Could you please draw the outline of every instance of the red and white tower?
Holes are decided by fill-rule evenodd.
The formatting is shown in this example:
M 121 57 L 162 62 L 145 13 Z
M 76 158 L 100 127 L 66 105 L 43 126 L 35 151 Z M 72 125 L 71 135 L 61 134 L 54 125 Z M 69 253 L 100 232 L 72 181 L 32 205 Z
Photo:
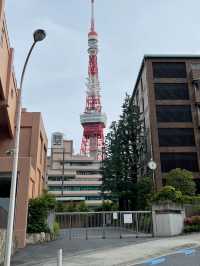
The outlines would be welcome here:
M 86 106 L 85 111 L 80 117 L 81 123 L 84 129 L 81 147 L 81 154 L 95 158 L 97 160 L 102 160 L 103 149 L 104 141 L 104 129 L 106 125 L 106 114 L 102 112 L 101 100 L 100 91 L 100 86 L 98 74 L 98 64 L 97 60 L 98 48 L 98 35 L 95 30 L 94 5 L 94 0 L 91 0 L 91 27 L 90 31 L 88 35 L 88 46 L 89 62 L 87 84 L 87 89 Z

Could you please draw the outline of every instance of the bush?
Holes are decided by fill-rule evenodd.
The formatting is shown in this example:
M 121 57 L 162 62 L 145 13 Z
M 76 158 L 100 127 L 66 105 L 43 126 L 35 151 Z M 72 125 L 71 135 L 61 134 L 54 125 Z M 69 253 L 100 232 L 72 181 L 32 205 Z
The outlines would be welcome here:
M 56 222 L 54 222 L 53 225 L 53 232 L 52 232 L 54 236 L 58 236 L 59 235 L 60 227 L 58 223 Z
M 184 231 L 185 233 L 200 232 L 200 225 L 187 225 L 184 227 Z
M 200 196 L 199 195 L 195 196 L 191 196 L 183 195 L 182 197 L 184 204 L 198 205 L 196 207 L 200 204 Z
M 49 228 L 47 224 L 47 217 L 50 210 L 55 209 L 56 204 L 56 200 L 55 197 L 46 193 L 45 193 L 40 197 L 36 198 L 29 201 L 28 219 L 27 232 L 30 233 L 39 233 L 44 232 L 48 233 L 50 232 Z
M 176 191 L 174 187 L 170 186 L 166 186 L 162 188 L 161 191 L 157 192 L 153 197 L 153 202 L 159 203 L 168 202 L 178 203 L 182 203 L 182 193 L 180 191 Z
M 191 216 L 193 217 L 189 217 L 185 219 L 184 224 L 184 231 L 185 233 L 196 232 L 200 232 L 200 216 Z
M 196 187 L 195 182 L 194 182 L 192 173 L 184 169 L 177 168 L 172 170 L 168 173 L 166 175 L 166 185 L 174 187 L 177 191 L 182 191 L 180 192 L 184 195 L 192 196 L 195 195 L 196 189 Z
M 85 202 L 81 202 L 78 206 L 77 204 L 77 208 L 76 208 L 78 212 L 88 212 L 89 210 L 89 209 Z
M 56 212 L 66 212 L 67 211 L 67 207 L 65 203 L 58 201 L 56 205 Z
M 111 201 L 107 200 L 108 201 L 103 201 L 103 202 L 101 206 L 101 207 L 98 208 L 98 211 L 117 211 L 119 209 L 117 204 Z

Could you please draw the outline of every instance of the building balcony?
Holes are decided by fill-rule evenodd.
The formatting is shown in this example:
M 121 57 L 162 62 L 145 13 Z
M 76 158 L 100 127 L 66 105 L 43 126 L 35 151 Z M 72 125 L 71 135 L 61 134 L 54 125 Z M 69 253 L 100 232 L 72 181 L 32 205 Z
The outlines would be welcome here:
M 102 182 L 100 181 L 78 181 L 75 180 L 71 181 L 64 181 L 64 185 L 68 185 L 68 186 L 73 185 L 82 186 L 80 185 L 84 185 L 91 186 L 89 185 L 101 186 L 102 184 Z M 54 185 L 60 186 L 62 185 L 62 181 L 48 181 L 48 185 L 51 185 L 49 186 Z
M 81 179 L 86 179 L 84 178 L 91 179 L 102 179 L 102 176 L 97 174 L 95 175 L 76 175 L 76 178 Z
M 63 196 L 81 196 L 79 197 L 83 196 L 81 197 L 86 196 L 97 196 L 101 195 L 101 191 L 100 190 L 96 191 L 97 190 L 93 190 L 89 191 L 63 191 Z M 49 190 L 49 193 L 54 194 L 52 195 L 58 196 L 62 195 L 62 192 L 58 190 L 59 191 L 53 191 Z

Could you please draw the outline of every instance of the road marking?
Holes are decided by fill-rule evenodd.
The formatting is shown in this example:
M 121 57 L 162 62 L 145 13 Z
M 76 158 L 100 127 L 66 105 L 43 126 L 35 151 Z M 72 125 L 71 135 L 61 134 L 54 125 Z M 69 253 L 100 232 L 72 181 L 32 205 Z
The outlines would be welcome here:
M 195 253 L 196 251 L 197 250 L 190 248 L 186 248 L 188 249 L 183 249 L 176 252 L 177 254 L 181 254 L 190 255 Z
M 166 259 L 164 256 L 163 258 L 153 259 L 146 261 L 145 264 L 151 265 L 155 265 L 160 264 L 166 261 Z

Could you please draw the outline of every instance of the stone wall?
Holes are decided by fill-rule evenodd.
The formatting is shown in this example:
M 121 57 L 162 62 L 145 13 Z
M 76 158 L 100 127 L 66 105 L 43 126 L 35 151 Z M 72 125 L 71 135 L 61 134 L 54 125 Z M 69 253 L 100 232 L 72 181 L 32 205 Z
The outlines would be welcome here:
M 47 242 L 51 241 L 55 239 L 55 236 L 51 235 L 53 234 L 45 233 L 39 233 L 35 234 L 27 234 L 26 240 L 26 244 L 35 244 Z
M 5 252 L 5 248 L 6 234 L 6 230 L 4 229 L 0 229 L 0 266 L 2 265 L 4 257 Z M 16 237 L 13 237 L 12 253 L 13 255 L 14 253 L 15 252 L 17 248 L 17 244 Z
M 6 231 L 2 229 L 0 229 L 0 266 L 3 261 L 4 254 L 5 248 L 5 243 Z

